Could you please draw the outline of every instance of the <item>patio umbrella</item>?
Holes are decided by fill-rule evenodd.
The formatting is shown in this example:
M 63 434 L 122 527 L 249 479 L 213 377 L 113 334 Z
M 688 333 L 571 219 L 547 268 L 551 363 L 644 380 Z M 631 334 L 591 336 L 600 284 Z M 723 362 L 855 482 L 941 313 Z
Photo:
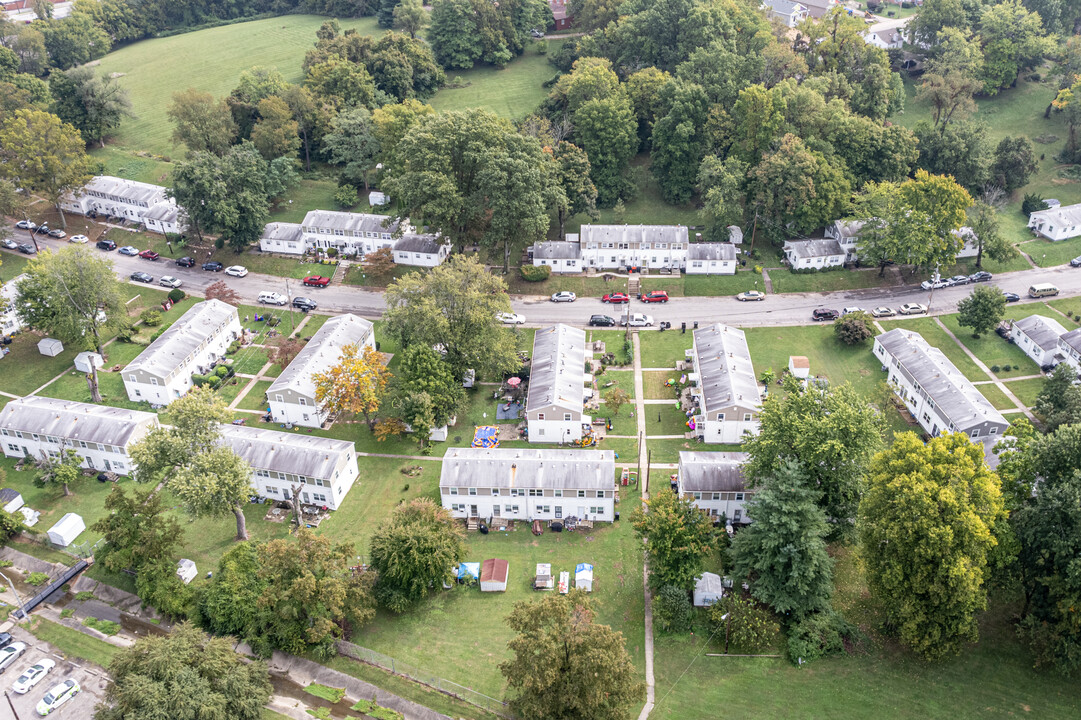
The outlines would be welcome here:
M 521 378 L 517 377 L 512 377 L 507 380 L 508 386 L 512 388 L 518 387 L 521 383 Z

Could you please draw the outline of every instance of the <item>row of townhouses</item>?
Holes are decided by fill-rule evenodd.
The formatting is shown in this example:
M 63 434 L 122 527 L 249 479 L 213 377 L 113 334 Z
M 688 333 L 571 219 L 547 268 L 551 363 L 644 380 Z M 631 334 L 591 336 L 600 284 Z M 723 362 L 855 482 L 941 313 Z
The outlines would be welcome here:
M 70 194 L 61 201 L 61 208 L 65 211 L 83 215 L 98 214 L 142 224 L 146 230 L 162 234 L 182 233 L 187 227 L 182 211 L 165 187 L 111 176 L 95 176 L 80 190 Z
M 129 450 L 151 430 L 159 426 L 158 416 L 154 413 L 34 396 L 11 400 L 0 412 L 0 434 L 5 457 L 39 459 L 46 456 L 57 457 L 66 449 L 74 450 L 84 468 L 130 475 L 136 470 Z M 222 441 L 253 467 L 252 488 L 260 496 L 273 500 L 290 500 L 294 488 L 299 488 L 302 502 L 338 509 L 359 475 L 355 448 L 352 442 L 243 426 L 226 425 L 221 427 Z
M 782 251 L 787 262 L 792 269 L 822 269 L 842 266 L 858 260 L 858 245 L 865 222 L 857 220 L 838 220 L 825 229 L 823 238 L 785 241 Z M 972 229 L 967 226 L 953 232 L 964 243 L 956 255 L 957 259 L 978 255 L 978 240 Z
M 579 273 L 591 270 L 634 270 L 651 269 L 680 270 L 690 274 L 731 275 L 735 273 L 738 265 L 739 246 L 743 241 L 742 231 L 736 226 L 729 227 L 729 242 L 690 242 L 687 226 L 651 225 L 585 225 L 581 226 L 579 233 L 568 233 L 565 240 L 539 243 L 528 248 L 534 266 L 550 266 L 552 273 Z
M 1068 331 L 1055 319 L 1040 315 L 1032 315 L 1012 323 L 1010 336 L 1014 343 L 1043 369 L 1050 369 L 1064 362 L 1069 363 L 1077 372 L 1081 372 L 1081 328 Z
M 558 324 L 537 330 L 535 335 L 525 410 L 529 443 L 570 443 L 582 438 L 585 428 L 591 424 L 591 417 L 585 414 L 586 383 L 591 383 L 592 377 L 585 371 L 586 349 L 586 335 L 583 330 L 562 324 Z
M 686 352 L 694 367 L 689 376 L 692 397 L 697 405 L 693 416 L 694 430 L 699 438 L 708 443 L 735 444 L 758 432 L 761 396 L 744 331 L 718 323 L 693 331 L 693 346 Z
M 260 249 L 265 252 L 296 255 L 334 248 L 339 254 L 363 259 L 366 254 L 385 248 L 390 248 L 396 264 L 429 267 L 440 265 L 451 252 L 451 244 L 437 235 L 417 233 L 407 220 L 399 221 L 389 216 L 338 211 L 313 210 L 308 212 L 301 223 L 271 223 L 266 226 L 260 241 Z

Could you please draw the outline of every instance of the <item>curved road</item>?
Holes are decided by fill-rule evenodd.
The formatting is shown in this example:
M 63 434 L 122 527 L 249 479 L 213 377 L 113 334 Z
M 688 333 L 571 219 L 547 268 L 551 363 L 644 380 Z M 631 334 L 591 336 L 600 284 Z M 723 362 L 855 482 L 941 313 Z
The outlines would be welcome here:
M 732 296 L 710 297 L 677 297 L 664 304 L 645 304 L 633 299 L 629 306 L 630 312 L 652 314 L 656 323 L 669 320 L 676 329 L 681 322 L 694 323 L 722 322 L 741 327 L 805 324 L 811 322 L 811 310 L 824 306 L 839 310 L 849 306 L 859 306 L 868 310 L 881 304 L 896 308 L 905 303 L 929 304 L 931 316 L 956 312 L 957 302 L 971 293 L 971 286 L 961 286 L 928 292 L 916 286 L 891 287 L 821 293 L 771 294 L 762 302 L 738 302 Z M 236 278 L 195 268 L 177 267 L 170 257 L 153 261 L 122 255 L 114 251 L 109 253 L 120 278 L 127 280 L 131 273 L 139 270 L 149 272 L 156 280 L 162 275 L 172 275 L 182 280 L 186 291 L 201 295 L 211 283 L 221 280 L 238 292 L 245 303 L 255 304 L 261 291 L 276 291 L 291 297 L 306 296 L 317 301 L 319 312 L 349 312 L 373 319 L 380 318 L 385 307 L 382 292 L 338 284 L 323 288 L 306 288 L 297 280 L 250 273 L 246 278 Z M 582 298 L 572 303 L 552 303 L 544 296 L 512 296 L 513 310 L 525 316 L 528 325 L 539 326 L 557 322 L 585 327 L 591 314 L 606 314 L 617 318 L 626 306 L 605 305 L 595 298 Z M 1050 268 L 1032 269 L 996 275 L 990 284 L 1021 295 L 1023 302 L 1033 302 L 1026 297 L 1027 287 L 1036 282 L 1049 282 L 1059 286 L 1061 298 L 1081 295 L 1081 270 L 1064 265 Z M 66 245 L 67 241 L 38 238 L 39 246 L 56 248 Z M 25 231 L 17 231 L 16 242 L 25 242 Z M 313 274 L 320 272 L 320 266 L 312 265 Z

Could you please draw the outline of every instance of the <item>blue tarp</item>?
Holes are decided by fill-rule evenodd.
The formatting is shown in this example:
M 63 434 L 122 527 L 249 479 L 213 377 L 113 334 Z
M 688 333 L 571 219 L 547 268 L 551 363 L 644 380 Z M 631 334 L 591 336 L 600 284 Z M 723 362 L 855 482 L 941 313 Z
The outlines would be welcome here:
M 499 441 L 497 434 L 497 429 L 493 426 L 477 426 L 471 447 L 490 448 L 498 447 Z
M 481 567 L 481 563 L 477 562 L 465 562 L 459 564 L 457 579 L 462 582 L 476 582 L 479 578 Z

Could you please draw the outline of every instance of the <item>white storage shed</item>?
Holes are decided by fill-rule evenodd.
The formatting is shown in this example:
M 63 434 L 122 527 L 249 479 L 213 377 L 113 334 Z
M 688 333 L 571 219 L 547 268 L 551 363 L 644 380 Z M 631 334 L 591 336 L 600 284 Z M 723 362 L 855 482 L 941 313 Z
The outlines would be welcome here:
M 61 547 L 65 547 L 73 543 L 78 536 L 84 531 L 86 527 L 84 521 L 78 514 L 72 513 L 68 513 L 61 518 L 53 527 L 48 530 L 48 539 L 54 544 Z
M 52 338 L 44 338 L 38 342 L 37 346 L 40 354 L 45 356 L 54 357 L 62 353 L 64 348 L 62 343 L 60 340 Z
M 501 559 L 488 559 L 483 562 L 480 577 L 480 590 L 483 592 L 502 592 L 506 591 L 509 571 L 509 565 L 508 561 Z
M 83 373 L 89 374 L 96 368 L 101 368 L 103 365 L 103 359 L 99 354 L 89 351 L 85 351 L 76 355 L 74 362 L 76 370 Z
M 2 488 L 0 491 L 0 501 L 5 512 L 14 513 L 25 505 L 24 500 L 19 492 L 10 488 Z
M 714 573 L 704 572 L 696 581 L 693 596 L 693 603 L 695 607 L 707 607 L 719 601 L 723 596 L 723 585 L 720 576 Z
M 176 575 L 186 584 L 190 583 L 198 574 L 196 563 L 189 559 L 183 558 L 177 562 L 177 568 Z
M 587 592 L 592 592 L 593 586 L 593 564 L 580 563 L 576 565 L 575 576 L 575 588 L 583 589 Z

